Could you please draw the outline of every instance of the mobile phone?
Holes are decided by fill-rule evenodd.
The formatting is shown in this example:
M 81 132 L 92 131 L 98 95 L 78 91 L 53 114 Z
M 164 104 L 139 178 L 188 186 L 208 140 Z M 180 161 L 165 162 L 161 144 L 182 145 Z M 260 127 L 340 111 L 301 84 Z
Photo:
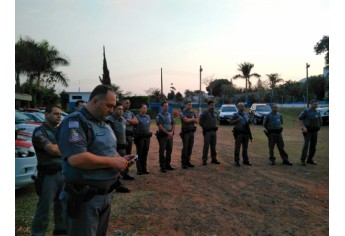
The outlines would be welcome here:
M 138 155 L 135 156 L 128 161 L 136 161 L 138 159 Z

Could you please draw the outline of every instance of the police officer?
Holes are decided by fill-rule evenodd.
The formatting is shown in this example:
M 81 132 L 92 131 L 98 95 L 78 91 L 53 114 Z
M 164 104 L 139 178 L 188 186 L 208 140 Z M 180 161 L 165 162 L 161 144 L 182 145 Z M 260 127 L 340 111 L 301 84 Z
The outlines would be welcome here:
M 319 131 L 323 121 L 320 114 L 316 109 L 318 107 L 318 103 L 315 99 L 310 102 L 310 108 L 306 109 L 300 113 L 298 117 L 304 137 L 304 143 L 301 156 L 301 161 L 302 165 L 306 165 L 306 163 L 314 165 L 318 164 L 313 160 L 316 150 L 316 148 L 318 136 L 318 131 Z M 308 152 L 308 148 L 309 150 L 309 155 Z
M 217 139 L 217 129 L 218 131 L 217 122 L 217 113 L 214 108 L 215 108 L 215 104 L 214 101 L 208 101 L 208 109 L 203 112 L 200 116 L 199 121 L 199 123 L 203 130 L 204 142 L 203 148 L 202 163 L 203 165 L 207 165 L 207 163 L 209 147 L 211 148 L 211 163 L 216 164 L 220 164 L 220 163 L 217 159 L 216 145 Z
M 268 138 L 269 154 L 269 160 L 271 164 L 271 165 L 275 165 L 274 148 L 275 144 L 277 144 L 278 150 L 283 161 L 282 164 L 292 166 L 293 164 L 289 162 L 288 157 L 288 155 L 284 149 L 284 143 L 282 135 L 283 126 L 282 128 L 283 120 L 282 115 L 278 112 L 278 108 L 279 108 L 277 104 L 272 104 L 272 111 L 264 117 L 263 124 L 264 128 L 265 126 L 265 131 L 264 131 Z
M 79 110 L 86 105 L 86 102 L 83 100 L 77 100 L 75 103 L 75 105 L 74 110 L 77 111 Z
M 147 110 L 147 106 L 145 104 L 141 104 L 139 114 L 136 115 L 136 117 L 139 122 L 136 128 L 134 141 L 136 146 L 137 151 L 138 159 L 136 162 L 137 172 L 138 175 L 146 174 L 150 174 L 150 173 L 147 168 L 147 160 L 149 149 L 150 144 L 150 140 L 152 136 L 152 134 L 150 131 L 150 125 L 151 121 L 150 116 L 146 115 Z
M 191 156 L 194 143 L 194 133 L 196 130 L 196 126 L 194 125 L 199 123 L 199 119 L 196 114 L 192 109 L 192 103 L 190 102 L 186 102 L 186 105 L 184 110 L 180 113 L 180 117 L 182 125 L 181 129 L 181 133 L 180 135 L 182 139 L 183 146 L 181 154 L 181 161 L 182 167 L 183 169 L 187 169 L 189 167 L 194 167 L 194 166 L 190 161 Z
M 104 85 L 97 85 L 91 93 L 89 103 L 79 111 L 72 113 L 64 119 L 59 127 L 57 134 L 58 145 L 60 149 L 63 162 L 62 165 L 64 184 L 64 188 L 60 196 L 63 203 L 64 213 L 68 234 L 69 236 L 78 235 L 88 236 L 101 235 L 106 235 L 110 213 L 112 198 L 112 191 L 121 171 L 125 170 L 129 165 L 133 164 L 132 161 L 127 161 L 133 156 L 127 155 L 121 158 L 116 151 L 116 138 L 110 126 L 104 122 L 113 109 L 116 103 L 116 96 L 114 91 L 111 87 Z
M 175 128 L 175 122 L 171 114 L 169 112 L 168 114 L 169 104 L 166 102 L 161 102 L 162 112 L 157 114 L 156 119 L 156 123 L 158 127 L 157 137 L 159 144 L 159 157 L 160 171 L 164 173 L 168 170 L 174 170 L 174 169 L 171 165 L 171 157 L 173 146 L 173 139 Z
M 114 112 L 108 117 L 107 121 L 110 125 L 114 132 L 117 139 L 117 145 L 116 143 L 117 151 L 121 157 L 122 155 L 122 157 L 126 155 L 126 148 L 127 144 L 126 137 L 126 119 L 122 116 L 123 114 L 123 107 L 121 103 L 117 103 L 114 109 Z M 116 191 L 118 192 L 127 193 L 131 191 L 126 187 L 124 182 L 123 180 L 124 176 L 128 176 L 128 172 L 129 170 L 128 167 L 125 171 L 121 172 L 121 175 L 119 179 L 119 186 L 116 187 Z M 135 178 L 131 179 L 132 180 Z
M 137 126 L 139 122 L 134 113 L 129 110 L 130 106 L 130 101 L 129 99 L 125 99 L 122 101 L 123 109 L 123 117 L 125 118 L 126 122 L 126 139 L 127 143 L 126 150 L 126 155 L 127 155 L 131 154 L 132 150 L 133 143 L 135 130 L 136 124 Z M 124 171 L 127 172 L 123 175 L 123 179 L 128 180 L 134 180 L 134 177 L 128 174 L 128 170 Z
M 238 111 L 239 112 L 235 113 L 230 121 L 230 123 L 235 125 L 233 130 L 235 141 L 235 151 L 234 149 L 235 164 L 236 166 L 240 166 L 239 159 L 241 146 L 242 146 L 242 150 L 243 164 L 246 165 L 253 165 L 249 162 L 248 151 L 248 147 L 249 139 L 252 140 L 252 137 L 250 129 L 249 124 L 250 123 L 248 114 L 244 112 L 245 108 L 244 103 L 240 101 L 237 105 Z
M 45 235 L 49 223 L 50 213 L 50 206 L 53 201 L 54 205 L 54 217 L 55 227 L 53 233 L 55 235 L 66 234 L 66 228 L 63 220 L 62 205 L 59 196 L 63 186 L 61 168 L 61 154 L 56 142 L 55 136 L 57 128 L 61 121 L 61 108 L 55 105 L 46 107 L 45 114 L 45 122 L 34 130 L 32 140 L 36 153 L 38 162 L 37 168 L 38 172 L 38 177 L 35 183 L 36 191 L 39 197 L 35 214 L 32 224 L 32 235 Z

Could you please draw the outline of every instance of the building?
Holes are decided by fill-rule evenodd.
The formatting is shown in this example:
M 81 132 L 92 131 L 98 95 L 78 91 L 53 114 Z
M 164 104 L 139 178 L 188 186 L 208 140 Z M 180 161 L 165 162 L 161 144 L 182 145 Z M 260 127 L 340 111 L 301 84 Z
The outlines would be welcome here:
M 83 100 L 87 102 L 88 102 L 91 94 L 91 92 L 67 92 L 69 95 L 69 105 L 68 105 L 70 110 L 74 110 L 75 102 L 79 100 Z
M 30 108 L 30 107 L 32 100 L 32 96 L 28 94 L 20 93 L 15 93 L 15 109 L 26 108 Z

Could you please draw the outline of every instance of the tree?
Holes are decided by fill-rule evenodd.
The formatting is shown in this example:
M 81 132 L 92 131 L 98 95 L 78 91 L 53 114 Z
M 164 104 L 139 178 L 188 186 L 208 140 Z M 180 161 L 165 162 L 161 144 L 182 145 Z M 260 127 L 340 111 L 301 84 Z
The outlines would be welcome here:
M 117 96 L 117 100 L 121 100 L 122 99 L 124 95 L 122 90 L 121 90 L 120 86 L 119 86 L 115 84 L 111 84 L 110 86 L 112 87 L 115 92 L 116 96 Z
M 195 92 L 192 91 L 188 89 L 186 89 L 185 92 L 184 91 L 186 102 L 187 100 L 191 101 L 193 98 L 194 95 L 195 97 Z
M 318 55 L 324 53 L 325 53 L 325 67 L 328 68 L 329 66 L 329 36 L 325 35 L 324 35 L 322 39 L 314 46 L 314 50 L 317 56 Z
M 251 77 L 255 77 L 259 78 L 262 76 L 256 73 L 251 73 L 251 71 L 254 66 L 255 65 L 248 62 L 245 62 L 238 65 L 238 71 L 239 71 L 243 74 L 238 74 L 234 76 L 233 75 L 233 79 L 235 79 L 242 78 L 246 80 L 245 93 L 247 93 L 247 89 L 249 85 L 249 89 L 251 89 L 251 84 L 250 79 Z
M 105 55 L 105 48 L 103 45 L 103 73 L 102 77 L 103 78 L 99 77 L 101 83 L 105 85 L 110 85 L 110 86 L 112 85 L 111 82 L 109 71 L 107 65 L 107 63 Z
M 181 93 L 179 92 L 177 92 L 175 96 L 176 101 L 181 102 L 183 101 L 183 97 Z
M 148 88 L 150 89 L 144 91 L 148 94 L 148 95 L 150 99 L 150 101 L 155 102 L 160 102 L 161 97 L 162 97 L 165 95 L 161 96 L 162 94 L 161 95 L 161 90 L 157 88 Z
M 208 91 L 209 95 L 213 95 L 212 90 L 213 89 L 209 87 L 210 85 L 214 80 L 214 75 L 210 76 L 209 76 L 203 79 L 204 86 L 205 84 L 206 86 L 206 91 Z
M 43 82 L 48 79 L 48 83 L 51 84 L 59 83 L 66 87 L 68 86 L 67 78 L 61 71 L 57 71 L 56 68 L 60 66 L 68 66 L 70 65 L 69 61 L 61 56 L 59 51 L 55 47 L 50 45 L 48 41 L 44 40 L 38 43 L 38 47 L 30 59 L 31 61 L 31 68 L 32 72 L 29 73 L 29 82 L 33 82 L 36 81 L 36 84 L 39 88 L 43 80 Z
M 220 96 L 222 95 L 221 90 L 221 86 L 224 85 L 229 85 L 230 83 L 228 79 L 216 79 L 212 81 L 206 89 L 208 90 L 206 91 L 212 91 L 212 95 L 216 96 Z
M 266 74 L 267 78 L 268 76 L 269 82 L 268 80 L 269 84 L 269 88 L 271 89 L 272 93 L 272 98 L 274 95 L 274 90 L 277 84 L 281 82 L 284 82 L 284 80 L 278 77 L 280 76 L 276 73 L 271 73 L 273 74 Z
M 68 87 L 67 78 L 61 71 L 57 71 L 56 68 L 59 66 L 67 66 L 70 64 L 69 61 L 61 56 L 59 51 L 53 46 L 50 45 L 48 41 L 44 40 L 40 42 L 36 42 L 27 36 L 27 39 L 20 38 L 15 46 L 16 54 L 15 68 L 16 72 L 16 91 L 19 91 L 20 83 L 20 74 L 25 74 L 28 78 L 28 82 L 31 83 L 36 82 L 36 86 L 41 87 L 42 81 L 53 86 L 57 83 L 61 83 L 63 86 Z
M 27 75 L 33 71 L 32 64 L 32 59 L 37 49 L 38 51 L 38 44 L 33 40 L 29 38 L 25 40 L 21 37 L 15 45 L 15 91 L 18 92 L 20 91 L 20 75 L 22 74 Z

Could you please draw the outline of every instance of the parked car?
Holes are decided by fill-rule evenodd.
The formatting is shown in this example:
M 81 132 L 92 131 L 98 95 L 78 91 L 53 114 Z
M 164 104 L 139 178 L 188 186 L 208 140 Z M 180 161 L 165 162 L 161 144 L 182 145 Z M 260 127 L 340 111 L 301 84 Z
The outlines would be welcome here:
M 236 105 L 230 104 L 223 104 L 220 109 L 219 112 L 218 118 L 220 126 L 221 125 L 226 124 L 230 124 L 230 120 L 232 119 L 234 113 L 238 112 Z
M 15 124 L 24 124 L 22 123 L 29 124 L 33 124 L 40 125 L 43 123 L 41 122 L 37 122 L 33 120 L 32 120 L 22 112 L 16 110 L 15 113 Z
M 271 112 L 271 108 L 269 105 L 261 103 L 253 103 L 250 109 L 249 114 L 250 121 L 254 124 L 262 124 L 265 116 L 266 115 Z
M 25 140 L 25 139 L 18 134 L 17 130 L 16 129 L 15 146 L 15 189 L 25 187 L 34 183 L 34 182 L 31 177 L 31 176 L 36 174 L 37 166 L 37 159 L 36 155 L 35 150 L 31 141 Z M 30 139 L 31 140 L 31 136 Z
M 32 120 L 38 123 L 44 123 L 45 119 L 44 113 L 38 112 L 22 112 Z
M 323 125 L 329 125 L 329 107 L 320 107 L 316 109 L 316 110 L 320 112 L 323 122 Z

